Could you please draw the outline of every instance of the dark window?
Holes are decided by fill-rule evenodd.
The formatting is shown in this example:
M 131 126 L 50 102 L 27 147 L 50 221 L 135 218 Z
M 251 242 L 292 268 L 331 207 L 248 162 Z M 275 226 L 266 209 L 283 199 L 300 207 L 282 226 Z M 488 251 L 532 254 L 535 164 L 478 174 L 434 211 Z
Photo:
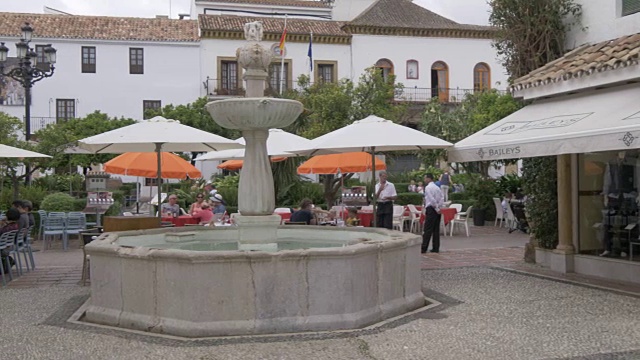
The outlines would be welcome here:
M 161 101 L 159 100 L 143 100 L 143 118 L 146 119 L 150 117 L 148 116 L 147 115 L 147 110 L 159 110 L 161 107 Z
M 622 16 L 625 16 L 640 12 L 640 0 L 622 0 Z
M 275 63 L 271 64 L 269 73 L 270 81 L 270 86 L 274 92 L 280 92 L 280 87 L 281 77 L 283 74 L 282 81 L 282 88 L 283 92 L 287 91 L 288 77 L 288 63 L 284 63 L 284 74 L 281 73 L 282 63 Z
M 237 89 L 238 79 L 238 65 L 236 61 L 221 61 L 221 73 L 222 77 L 221 82 L 221 88 L 225 90 L 233 90 Z
M 318 81 L 321 82 L 329 83 L 334 82 L 334 65 L 332 64 L 319 64 L 318 67 Z
M 96 73 L 96 47 L 82 47 L 82 73 Z
M 45 45 L 36 45 L 35 47 L 36 57 L 35 59 L 36 63 L 36 67 L 41 70 L 46 71 L 50 70 L 50 64 L 46 61 L 46 57 L 44 51 L 46 47 Z
M 390 77 L 390 76 L 394 74 L 394 69 L 393 64 L 390 60 L 386 59 L 381 59 L 376 62 L 375 67 L 379 70 L 385 81 L 389 81 Z
M 142 48 L 130 48 L 129 55 L 130 70 L 130 74 L 144 74 L 144 57 Z
M 157 178 L 145 178 L 145 186 L 157 186 Z M 161 185 L 163 183 L 162 179 L 161 181 Z M 156 197 L 157 199 L 157 196 Z
M 75 118 L 75 99 L 56 99 L 56 120 L 67 120 Z
M 483 63 L 478 63 L 474 68 L 474 91 L 485 91 L 490 89 L 490 71 L 489 66 Z

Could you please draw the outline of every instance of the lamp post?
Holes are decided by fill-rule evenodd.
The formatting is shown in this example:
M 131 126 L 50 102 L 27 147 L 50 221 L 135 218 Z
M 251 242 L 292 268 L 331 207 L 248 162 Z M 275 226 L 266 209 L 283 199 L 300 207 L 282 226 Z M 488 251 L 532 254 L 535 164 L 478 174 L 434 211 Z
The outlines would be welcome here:
M 18 66 L 11 69 L 5 72 L 5 65 L 9 50 L 4 44 L 4 42 L 0 42 L 0 76 L 7 76 L 19 82 L 25 91 L 25 137 L 26 141 L 30 141 L 31 129 L 31 116 L 30 112 L 31 100 L 31 88 L 36 82 L 53 75 L 54 71 L 54 65 L 56 61 L 56 49 L 49 44 L 44 48 L 45 61 L 50 65 L 46 71 L 36 67 L 38 59 L 37 54 L 29 45 L 32 39 L 33 29 L 27 22 L 21 29 L 22 37 L 16 44 L 16 49 L 18 61 Z M 27 172 L 26 181 L 29 182 L 28 167 Z

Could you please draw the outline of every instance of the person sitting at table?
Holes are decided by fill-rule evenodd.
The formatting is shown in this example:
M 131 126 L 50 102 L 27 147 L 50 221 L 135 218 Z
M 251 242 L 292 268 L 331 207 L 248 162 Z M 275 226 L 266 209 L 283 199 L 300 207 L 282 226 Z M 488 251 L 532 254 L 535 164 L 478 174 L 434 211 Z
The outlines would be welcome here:
M 424 189 L 423 182 L 421 181 L 419 182 L 418 183 L 418 184 L 416 188 L 416 192 L 422 194 L 424 193 Z
M 317 221 L 312 211 L 312 200 L 306 198 L 301 201 L 300 205 L 299 210 L 296 211 L 291 215 L 290 222 L 296 223 L 300 223 L 304 222 L 308 225 L 316 225 Z
M 178 197 L 174 194 L 173 194 L 168 197 L 168 203 L 163 203 L 161 206 L 161 214 L 164 216 L 174 217 L 178 217 L 180 214 L 180 207 L 177 203 Z
M 0 229 L 0 235 L 10 231 L 19 230 L 19 226 L 18 222 L 22 214 L 15 208 L 9 208 L 5 215 L 6 217 L 6 222 Z M 9 249 L 3 249 L 0 253 L 1 260 L 0 265 L 5 267 L 5 272 L 14 266 L 15 262 L 13 258 L 9 254 Z
M 202 209 L 202 205 L 205 203 L 204 200 L 204 194 L 197 194 L 196 198 L 196 202 L 193 203 L 190 207 L 189 214 L 194 215 Z
M 29 227 L 34 226 L 35 222 L 35 220 L 34 216 L 32 212 L 33 208 L 33 206 L 32 202 L 28 200 L 24 200 L 23 203 L 24 208 L 28 217 L 28 221 Z
M 415 182 L 415 180 L 411 180 L 409 185 L 408 186 L 408 192 L 417 192 L 417 186 Z
M 200 209 L 193 213 L 191 214 L 194 218 L 198 219 L 200 224 L 204 224 L 212 222 L 214 215 L 210 206 L 207 202 L 202 203 L 202 204 Z
M 226 211 L 225 203 L 221 194 L 217 193 L 212 196 L 211 197 L 210 199 L 213 205 L 213 214 L 224 214 Z
M 356 226 L 360 225 L 360 220 L 357 216 L 357 208 L 353 207 L 349 207 L 351 208 L 348 208 L 348 216 L 346 220 L 346 225 L 349 226 Z

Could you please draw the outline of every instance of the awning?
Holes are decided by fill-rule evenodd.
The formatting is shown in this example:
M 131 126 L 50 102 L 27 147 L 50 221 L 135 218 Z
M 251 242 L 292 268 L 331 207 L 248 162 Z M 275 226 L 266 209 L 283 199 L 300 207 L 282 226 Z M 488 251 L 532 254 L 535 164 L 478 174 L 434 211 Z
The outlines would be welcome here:
M 555 155 L 640 148 L 640 84 L 629 85 L 591 91 L 579 94 L 538 101 L 514 113 L 494 124 L 456 143 L 448 152 L 448 160 L 452 162 L 482 161 Z

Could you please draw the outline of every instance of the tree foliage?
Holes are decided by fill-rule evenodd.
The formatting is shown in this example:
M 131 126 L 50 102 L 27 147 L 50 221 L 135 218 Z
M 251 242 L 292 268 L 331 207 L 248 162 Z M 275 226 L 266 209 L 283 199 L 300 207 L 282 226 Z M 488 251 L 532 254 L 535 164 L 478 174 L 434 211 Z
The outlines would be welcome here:
M 505 94 L 492 90 L 467 95 L 459 105 L 453 108 L 444 106 L 436 99 L 427 104 L 420 127 L 422 131 L 450 142 L 455 143 L 500 120 L 521 108 L 523 104 L 516 100 L 509 94 Z M 422 158 L 428 163 L 432 164 L 439 159 L 445 157 L 445 150 L 433 150 L 422 153 Z M 484 162 L 480 164 L 464 164 L 467 169 L 481 172 L 486 176 L 490 162 Z
M 579 24 L 581 16 L 581 5 L 577 4 L 572 0 L 490 0 L 492 11 L 489 19 L 490 24 L 499 28 L 493 45 L 502 59 L 502 64 L 507 70 L 512 80 L 519 78 L 540 67 L 560 57 L 565 51 L 565 34 L 574 26 Z

